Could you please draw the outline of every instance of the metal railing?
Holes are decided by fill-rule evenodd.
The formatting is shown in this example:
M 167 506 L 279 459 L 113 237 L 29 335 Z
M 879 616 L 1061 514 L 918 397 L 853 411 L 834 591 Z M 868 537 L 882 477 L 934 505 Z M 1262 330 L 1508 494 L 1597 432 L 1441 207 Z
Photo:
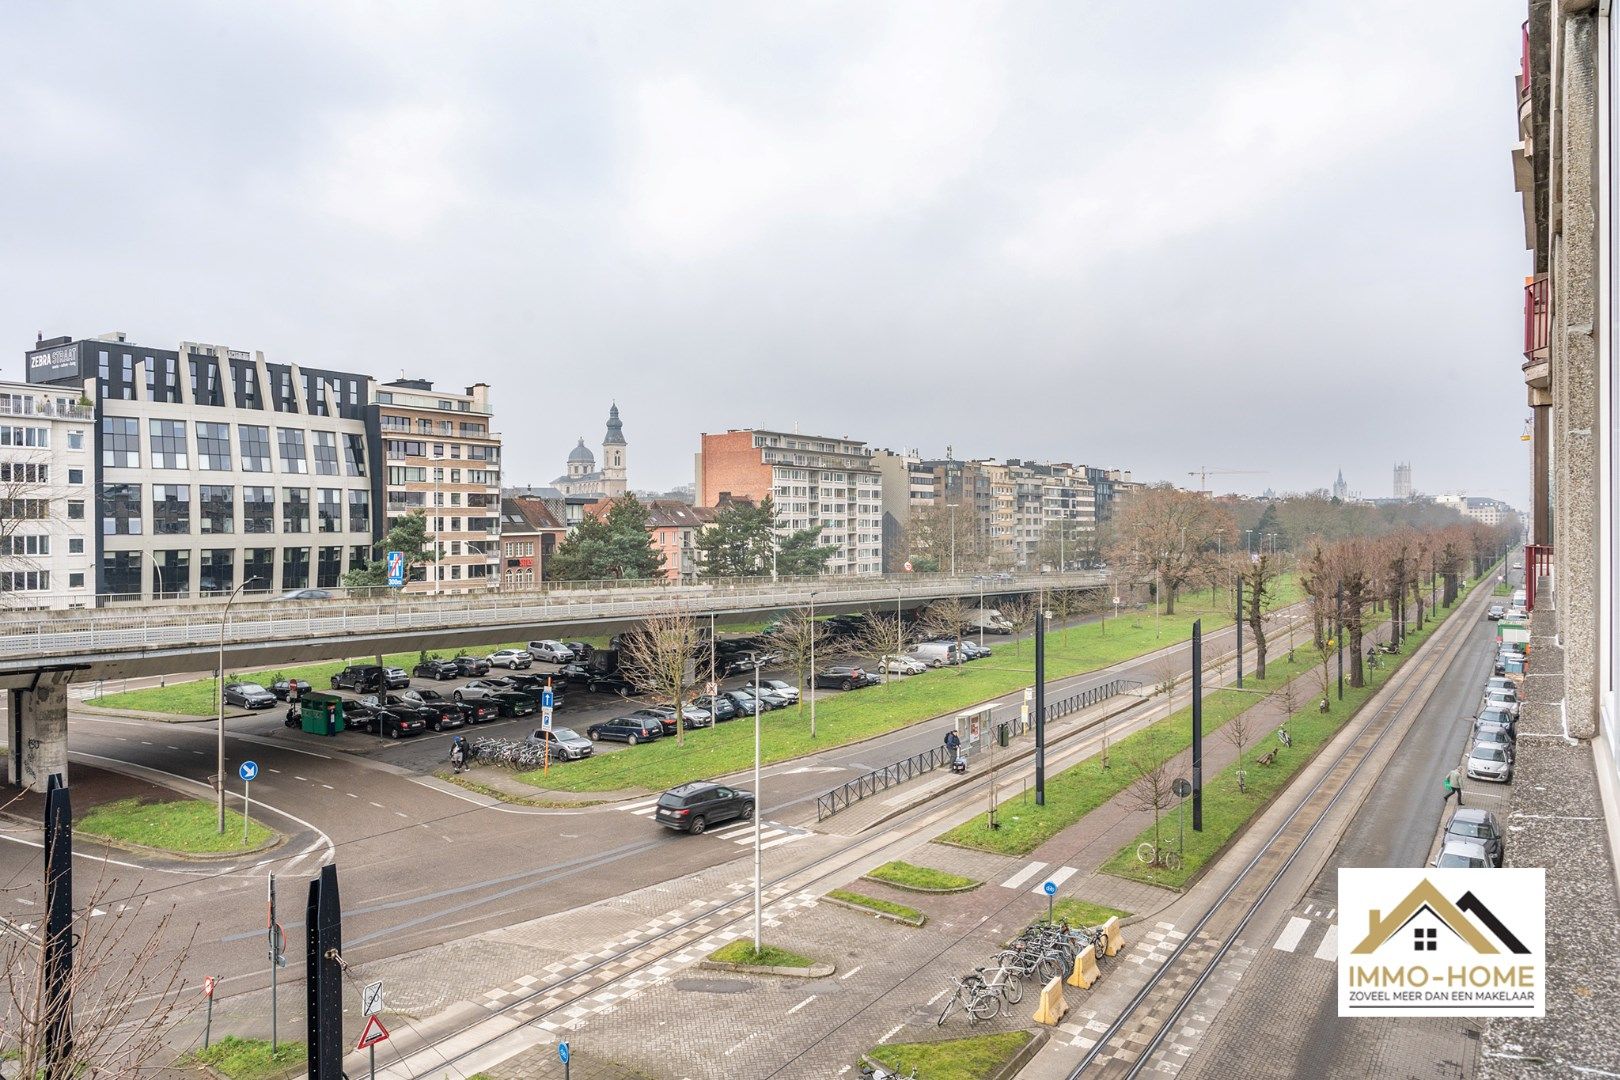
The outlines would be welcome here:
M 1526 611 L 1534 611 L 1540 577 L 1553 574 L 1553 546 L 1532 544 L 1526 546 L 1524 550 L 1525 587 L 1526 595 Z
M 1550 280 L 1547 275 L 1539 275 L 1524 286 L 1524 356 L 1527 362 L 1538 359 L 1537 353 L 1544 353 L 1549 345 L 1549 308 Z

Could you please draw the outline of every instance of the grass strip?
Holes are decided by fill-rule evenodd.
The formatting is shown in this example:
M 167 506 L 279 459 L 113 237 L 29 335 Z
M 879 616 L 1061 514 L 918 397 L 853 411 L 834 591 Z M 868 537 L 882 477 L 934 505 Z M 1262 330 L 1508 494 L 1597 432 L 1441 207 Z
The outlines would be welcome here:
M 756 953 L 751 940 L 744 938 L 732 942 L 712 952 L 707 959 L 716 962 L 751 966 L 808 968 L 815 962 L 808 957 L 764 943 Z
M 994 1075 L 1034 1037 L 1030 1032 L 1020 1030 L 935 1042 L 883 1044 L 874 1048 L 866 1055 L 889 1070 L 908 1077 L 914 1069 L 919 1080 L 985 1080 Z
M 1060 921 L 1066 921 L 1072 926 L 1099 926 L 1112 917 L 1123 919 L 1128 918 L 1131 912 L 1072 897 L 1066 897 L 1056 901 L 1053 911 L 1053 919 Z
M 1168 888 L 1181 888 L 1228 844 L 1274 796 L 1287 787 L 1295 775 L 1437 630 L 1444 619 L 1427 622 L 1423 630 L 1409 630 L 1400 656 L 1380 658 L 1380 667 L 1366 670 L 1366 684 L 1359 689 L 1346 685 L 1344 701 L 1330 700 L 1331 712 L 1320 713 L 1313 702 L 1294 712 L 1286 724 L 1294 744 L 1286 749 L 1271 743 L 1277 752 L 1273 765 L 1259 767 L 1251 756 L 1246 768 L 1245 791 L 1239 791 L 1237 761 L 1206 780 L 1203 795 L 1203 831 L 1186 833 L 1181 866 L 1175 870 L 1149 866 L 1138 859 L 1136 852 L 1142 843 L 1157 842 L 1151 825 L 1119 850 L 1099 869 L 1116 876 Z M 1175 830 L 1169 811 L 1161 822 L 1161 839 L 1169 841 Z M 1456 610 L 1442 605 L 1443 616 Z M 1469 595 L 1469 590 L 1460 593 L 1459 604 Z
M 94 807 L 74 825 L 78 833 L 118 842 L 137 844 L 145 847 L 187 854 L 210 854 L 235 852 L 259 847 L 274 838 L 275 832 L 256 821 L 250 821 L 247 844 L 243 844 L 243 819 L 241 814 L 227 808 L 224 833 L 218 831 L 216 806 L 193 798 L 162 802 L 149 802 L 133 797 Z
M 881 881 L 898 887 L 934 892 L 947 892 L 964 891 L 982 884 L 980 881 L 959 875 L 895 860 L 877 867 L 867 873 L 865 877 Z
M 889 915 L 920 925 L 925 921 L 926 917 L 922 912 L 908 906 L 884 899 L 874 897 L 844 889 L 836 889 L 825 894 L 828 898 Z
M 287 1075 L 290 1069 L 303 1063 L 307 1055 L 304 1042 L 280 1041 L 273 1055 L 268 1040 L 242 1038 L 235 1036 L 227 1036 L 212 1043 L 208 1048 L 194 1050 L 188 1056 L 190 1061 L 208 1066 L 232 1080 L 266 1080 Z

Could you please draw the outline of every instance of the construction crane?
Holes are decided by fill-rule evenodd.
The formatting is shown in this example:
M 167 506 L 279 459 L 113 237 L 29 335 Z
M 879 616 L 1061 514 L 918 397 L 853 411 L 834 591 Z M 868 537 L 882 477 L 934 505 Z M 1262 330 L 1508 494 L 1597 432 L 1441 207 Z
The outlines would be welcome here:
M 1267 471 L 1261 470 L 1211 469 L 1206 466 L 1201 466 L 1199 470 L 1187 472 L 1188 477 L 1198 477 L 1200 481 L 1200 491 L 1208 491 L 1207 477 L 1211 475 L 1263 475 Z

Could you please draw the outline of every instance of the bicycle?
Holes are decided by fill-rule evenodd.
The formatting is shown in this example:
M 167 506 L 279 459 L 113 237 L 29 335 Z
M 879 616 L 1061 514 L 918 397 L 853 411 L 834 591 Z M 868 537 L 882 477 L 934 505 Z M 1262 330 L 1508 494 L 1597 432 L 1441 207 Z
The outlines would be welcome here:
M 917 1080 L 917 1068 L 914 1067 L 908 1075 L 886 1069 L 880 1066 L 875 1067 L 863 1062 L 860 1067 L 862 1080 Z
M 997 964 L 993 973 L 985 980 L 986 989 L 997 994 L 1007 1006 L 1017 1005 L 1023 998 L 1023 986 L 1021 977 L 1006 965 Z M 975 969 L 982 978 L 989 969 L 989 965 Z
M 937 1026 L 943 1027 L 950 1015 L 959 1008 L 968 1014 L 970 1024 L 982 1020 L 992 1019 L 1000 1011 L 1001 1001 L 999 995 L 989 990 L 981 976 L 973 974 L 954 980 L 956 990 L 947 1001 L 936 1022 Z
M 1278 741 L 1284 747 L 1291 747 L 1292 743 L 1291 737 L 1285 728 L 1278 728 L 1276 733 Z
M 1172 848 L 1161 846 L 1156 848 L 1152 842 L 1144 842 L 1137 847 L 1137 856 L 1139 861 L 1152 866 L 1158 866 L 1172 871 L 1180 869 L 1182 862 L 1180 854 Z

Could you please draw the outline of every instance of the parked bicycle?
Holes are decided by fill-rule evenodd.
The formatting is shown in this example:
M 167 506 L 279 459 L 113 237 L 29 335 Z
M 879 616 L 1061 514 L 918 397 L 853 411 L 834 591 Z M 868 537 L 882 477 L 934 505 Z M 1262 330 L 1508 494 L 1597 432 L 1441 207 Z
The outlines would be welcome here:
M 861 1077 L 865 1080 L 917 1080 L 917 1070 L 915 1066 L 908 1075 L 886 1069 L 880 1066 L 875 1067 L 864 1062 L 860 1066 Z
M 1278 741 L 1285 747 L 1291 747 L 1292 743 L 1291 736 L 1285 728 L 1278 727 L 1276 734 Z
M 970 1023 L 991 1019 L 999 1012 L 1001 1000 L 998 994 L 990 990 L 981 975 L 972 974 L 953 981 L 956 987 L 936 1021 L 937 1025 L 942 1027 L 953 1012 L 959 1009 L 967 1013 Z
M 1182 862 L 1180 854 L 1174 849 L 1165 845 L 1156 846 L 1150 842 L 1144 842 L 1137 847 L 1137 856 L 1140 862 L 1153 866 L 1158 866 L 1172 871 L 1180 869 Z

